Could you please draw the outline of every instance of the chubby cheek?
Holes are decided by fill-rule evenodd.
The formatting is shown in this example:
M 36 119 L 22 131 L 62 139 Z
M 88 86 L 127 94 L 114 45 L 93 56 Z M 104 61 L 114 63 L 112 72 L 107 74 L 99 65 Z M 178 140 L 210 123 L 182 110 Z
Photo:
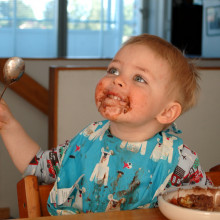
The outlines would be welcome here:
M 146 105 L 148 101 L 148 95 L 145 93 L 138 91 L 137 91 L 134 89 L 130 96 L 131 101 L 132 105 L 133 107 L 133 105 L 137 107 L 138 105 L 141 108 L 145 106 L 146 106 Z
M 140 93 L 135 93 L 134 95 L 134 92 L 132 96 L 130 96 L 131 109 L 133 110 L 132 113 L 134 114 L 136 113 L 137 115 L 144 114 L 148 105 L 149 105 L 148 101 L 148 97 L 147 99 L 146 95 L 138 94 Z

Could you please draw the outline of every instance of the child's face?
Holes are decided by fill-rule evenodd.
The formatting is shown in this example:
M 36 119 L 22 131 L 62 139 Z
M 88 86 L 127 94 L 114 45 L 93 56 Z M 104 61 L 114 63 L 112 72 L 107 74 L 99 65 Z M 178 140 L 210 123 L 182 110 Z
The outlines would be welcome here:
M 156 120 L 157 115 L 161 113 L 169 102 L 169 100 L 166 94 L 169 80 L 170 80 L 170 71 L 168 63 L 157 55 L 148 47 L 141 45 L 127 45 L 118 52 L 108 67 L 107 73 L 99 82 L 96 88 L 95 96 L 97 108 L 103 117 L 115 122 L 128 123 L 135 126 L 148 125 Z

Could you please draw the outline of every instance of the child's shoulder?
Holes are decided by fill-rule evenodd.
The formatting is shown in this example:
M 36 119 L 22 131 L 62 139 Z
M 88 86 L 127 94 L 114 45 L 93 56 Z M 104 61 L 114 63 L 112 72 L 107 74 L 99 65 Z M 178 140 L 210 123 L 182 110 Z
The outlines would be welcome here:
M 197 153 L 189 148 L 188 146 L 184 145 L 183 146 L 182 151 L 182 155 L 184 153 L 185 154 L 197 156 Z

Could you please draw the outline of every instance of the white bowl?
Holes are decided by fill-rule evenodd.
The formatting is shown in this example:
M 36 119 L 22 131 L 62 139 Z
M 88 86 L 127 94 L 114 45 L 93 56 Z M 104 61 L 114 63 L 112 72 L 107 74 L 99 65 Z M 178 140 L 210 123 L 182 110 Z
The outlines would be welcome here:
M 171 198 L 173 198 L 177 197 L 177 196 L 180 191 L 176 191 L 173 191 L 166 193 L 163 194 L 158 197 L 158 202 L 159 208 L 163 215 L 167 217 L 168 219 L 173 220 L 216 220 L 220 220 L 220 212 L 216 211 L 203 211 L 187 208 L 182 207 L 172 204 L 169 202 Z

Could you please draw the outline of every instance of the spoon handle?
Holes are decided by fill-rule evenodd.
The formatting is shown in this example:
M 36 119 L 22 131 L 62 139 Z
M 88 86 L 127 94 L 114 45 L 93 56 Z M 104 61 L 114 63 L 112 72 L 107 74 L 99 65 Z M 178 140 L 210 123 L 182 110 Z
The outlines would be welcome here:
M 3 95 L 6 90 L 8 86 L 8 84 L 5 84 L 4 88 L 1 94 L 0 99 L 1 100 Z

